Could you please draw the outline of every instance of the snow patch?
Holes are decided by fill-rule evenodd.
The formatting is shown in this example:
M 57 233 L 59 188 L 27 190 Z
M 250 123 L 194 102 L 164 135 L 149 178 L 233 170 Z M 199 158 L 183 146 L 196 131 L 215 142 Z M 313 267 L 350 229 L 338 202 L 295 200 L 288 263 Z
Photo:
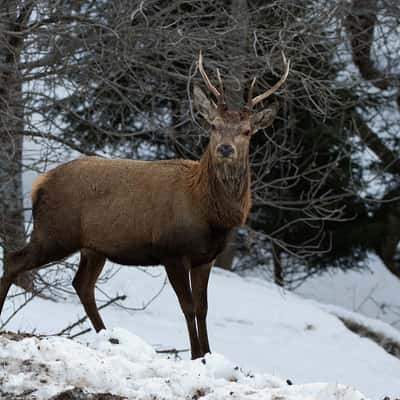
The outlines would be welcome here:
M 191 399 L 218 400 L 227 398 L 249 400 L 273 399 L 298 400 L 367 400 L 361 393 L 345 385 L 321 383 L 289 386 L 286 382 L 268 374 L 253 374 L 243 371 L 220 354 L 208 354 L 204 359 L 176 361 L 158 356 L 153 348 L 138 337 L 121 328 L 100 333 L 91 344 L 87 345 L 59 337 L 37 338 L 38 337 L 25 338 L 19 341 L 10 340 L 7 336 L 0 336 L 0 373 L 1 393 L 19 395 L 24 392 L 32 392 L 26 399 L 46 400 L 60 392 L 74 388 L 81 388 L 92 393 L 110 393 L 138 400 L 166 400 Z
M 392 356 L 371 340 L 362 338 L 348 330 L 338 318 L 325 311 L 317 304 L 256 278 L 244 279 L 234 274 L 214 268 L 210 279 L 208 323 L 212 357 L 233 360 L 233 369 L 227 364 L 218 363 L 218 369 L 212 373 L 214 359 L 208 360 L 207 373 L 223 382 L 240 383 L 234 367 L 239 365 L 244 371 L 251 370 L 251 390 L 271 389 L 272 383 L 265 377 L 264 372 L 287 379 L 300 386 L 312 382 L 339 382 L 356 388 L 372 399 L 398 398 L 400 393 L 400 360 Z M 188 336 L 184 317 L 172 288 L 168 284 L 158 297 L 143 311 L 134 311 L 157 293 L 165 280 L 165 271 L 160 268 L 147 269 L 146 273 L 136 268 L 123 268 L 109 281 L 99 285 L 97 296 L 99 306 L 117 294 L 124 293 L 128 297 L 122 304 L 125 308 L 115 304 L 100 311 L 107 327 L 122 327 L 122 331 L 115 329 L 97 335 L 93 333 L 78 337 L 84 347 L 94 352 L 93 358 L 112 352 L 105 358 L 119 357 L 122 361 L 116 365 L 107 361 L 109 370 L 120 368 L 120 373 L 132 371 L 125 363 L 136 365 L 135 379 L 145 379 L 148 385 L 149 364 L 157 363 L 157 368 L 167 369 L 176 364 L 162 364 L 149 346 L 124 330 L 134 333 L 144 339 L 156 349 L 189 349 Z M 76 295 L 67 295 L 64 301 L 56 303 L 39 298 L 35 299 L 19 312 L 7 326 L 7 330 L 52 334 L 61 330 L 84 315 L 83 308 Z M 175 372 L 170 374 L 171 380 L 182 374 L 196 375 L 197 368 L 201 370 L 205 367 L 197 362 L 188 361 L 191 368 L 173 367 Z M 19 303 L 20 296 L 6 302 L 2 317 L 4 321 Z M 203 386 L 187 387 L 189 380 L 183 383 L 182 395 L 200 390 L 200 394 L 208 388 L 206 379 Z M 70 332 L 74 335 L 89 328 L 91 324 L 87 321 Z M 169 386 L 157 379 L 160 393 L 168 392 Z M 101 381 L 109 379 L 106 372 L 93 372 Z M 106 270 L 112 269 L 112 263 L 107 263 Z M 181 356 L 187 358 L 190 353 L 185 351 Z M 119 342 L 117 349 L 110 341 Z M 278 389 L 282 390 L 281 384 L 278 379 Z
M 390 324 L 399 331 L 400 328 L 400 295 L 400 280 L 388 271 L 379 258 L 375 254 L 370 254 L 368 258 L 368 265 L 369 269 L 362 272 L 350 270 L 351 271 L 335 271 L 311 277 L 304 282 L 296 291 L 300 296 L 311 298 L 319 302 L 337 305 L 371 318 L 380 319 Z

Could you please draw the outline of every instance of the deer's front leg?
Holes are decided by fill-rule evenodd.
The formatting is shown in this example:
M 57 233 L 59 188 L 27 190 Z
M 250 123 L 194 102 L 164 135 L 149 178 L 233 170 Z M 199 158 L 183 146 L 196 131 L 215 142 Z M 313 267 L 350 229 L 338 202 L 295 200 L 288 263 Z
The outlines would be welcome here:
M 207 292 L 209 277 L 213 262 L 211 263 L 202 265 L 192 269 L 191 272 L 191 276 L 192 294 L 195 306 L 195 310 L 197 321 L 198 333 L 201 352 L 201 356 L 203 356 L 207 353 L 210 353 L 210 350 L 208 337 L 206 320 L 208 308 Z
M 178 264 L 166 265 L 166 271 L 170 282 L 178 298 L 180 305 L 185 317 L 189 334 L 192 360 L 202 356 L 200 349 L 199 339 L 197 334 L 195 306 L 190 286 L 189 273 L 189 269 L 182 263 Z

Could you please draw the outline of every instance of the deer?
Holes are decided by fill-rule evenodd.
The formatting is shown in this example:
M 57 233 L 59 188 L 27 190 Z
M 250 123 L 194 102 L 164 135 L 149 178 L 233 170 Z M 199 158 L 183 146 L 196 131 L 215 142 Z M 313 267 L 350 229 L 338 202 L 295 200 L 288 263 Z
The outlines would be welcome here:
M 286 80 L 290 66 L 283 53 L 284 73 L 277 83 L 263 93 L 253 98 L 254 78 L 249 86 L 247 105 L 239 111 L 229 110 L 226 104 L 222 80 L 218 69 L 219 89 L 212 84 L 204 68 L 201 50 L 197 65 L 205 85 L 214 98 L 209 98 L 198 85 L 194 85 L 193 94 L 194 106 L 210 127 L 209 143 L 199 161 L 181 159 L 152 161 L 82 157 L 61 165 L 38 176 L 33 182 L 31 194 L 32 202 L 33 230 L 29 242 L 20 250 L 7 254 L 4 261 L 4 270 L 0 282 L 0 314 L 10 287 L 22 272 L 42 267 L 80 252 L 80 262 L 72 284 L 95 331 L 106 329 L 95 302 L 95 284 L 107 260 L 123 265 L 139 266 L 163 265 L 170 283 L 177 297 L 187 325 L 192 359 L 202 357 L 210 351 L 206 320 L 208 308 L 207 291 L 210 272 L 216 258 L 222 251 L 232 230 L 245 223 L 251 207 L 251 180 L 249 160 L 249 142 L 254 133 L 271 125 L 278 112 L 277 101 L 259 111 L 253 111 L 255 106 L 277 91 Z

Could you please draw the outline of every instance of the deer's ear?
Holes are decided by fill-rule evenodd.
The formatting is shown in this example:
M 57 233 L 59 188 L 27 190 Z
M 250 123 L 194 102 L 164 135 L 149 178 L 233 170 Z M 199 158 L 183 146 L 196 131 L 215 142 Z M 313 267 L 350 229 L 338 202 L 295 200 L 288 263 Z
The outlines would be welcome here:
M 253 134 L 257 132 L 258 130 L 267 128 L 268 127 L 272 124 L 277 114 L 278 110 L 279 107 L 277 103 L 273 103 L 267 108 L 256 113 L 251 116 L 251 125 Z
M 206 121 L 210 123 L 213 121 L 216 115 L 216 110 L 217 110 L 216 106 L 213 102 L 209 100 L 205 94 L 200 88 L 199 86 L 195 85 L 193 90 L 194 104 L 195 108 Z

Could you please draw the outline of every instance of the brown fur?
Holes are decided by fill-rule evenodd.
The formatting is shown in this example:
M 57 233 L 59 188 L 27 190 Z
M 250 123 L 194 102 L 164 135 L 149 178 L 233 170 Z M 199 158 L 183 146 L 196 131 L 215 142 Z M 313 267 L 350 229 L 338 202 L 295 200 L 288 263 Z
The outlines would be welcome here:
M 64 258 L 77 251 L 81 250 L 81 262 L 73 284 L 89 317 L 97 331 L 104 328 L 104 324 L 98 312 L 94 296 L 95 283 L 103 267 L 105 259 L 127 265 L 165 265 L 168 276 L 176 292 L 187 322 L 193 358 L 204 355 L 209 349 L 206 324 L 208 275 L 214 259 L 223 249 L 231 229 L 245 221 L 250 208 L 250 178 L 247 159 L 242 160 L 242 166 L 214 162 L 213 152 L 209 147 L 199 162 L 179 160 L 149 162 L 126 160 L 109 160 L 93 157 L 81 158 L 60 166 L 38 177 L 33 184 L 32 193 L 34 228 L 30 242 L 24 249 L 12 254 L 6 261 L 7 269 L 1 283 L 0 306 L 4 303 L 5 295 L 11 283 L 19 273 Z
M 237 200 L 232 201 L 232 190 L 226 190 L 226 182 L 216 176 L 221 167 L 212 172 L 213 167 L 209 162 L 209 155 L 207 151 L 201 162 L 182 160 L 151 162 L 124 160 L 108 160 L 94 157 L 82 158 L 63 165 L 49 172 L 35 186 L 35 194 L 40 190 L 42 194 L 35 214 L 33 241 L 51 237 L 55 241 L 61 252 L 67 255 L 82 248 L 91 249 L 118 263 L 128 265 L 143 265 L 166 264 L 168 260 L 188 256 L 192 267 L 211 262 L 222 249 L 229 230 L 245 221 L 250 203 L 248 188 L 235 187 L 240 193 Z
M 31 193 L 31 197 L 32 205 L 36 204 L 38 191 L 41 186 L 43 186 L 47 178 L 45 173 L 36 177 L 32 185 Z
M 164 265 L 169 279 L 176 293 L 185 317 L 190 337 L 192 359 L 209 352 L 206 322 L 207 306 L 207 287 L 210 270 L 217 255 L 222 251 L 233 228 L 244 223 L 250 210 L 250 176 L 248 154 L 250 133 L 263 124 L 269 124 L 276 113 L 273 109 L 264 111 L 255 119 L 248 113 L 219 111 L 201 94 L 202 112 L 213 126 L 209 145 L 199 162 L 184 160 L 156 161 L 110 160 L 94 157 L 81 158 L 62 165 L 38 177 L 32 186 L 32 197 L 34 224 L 31 240 L 24 248 L 7 256 L 5 262 L 5 272 L 0 282 L 0 313 L 11 284 L 20 273 L 64 258 L 76 252 L 81 251 L 81 260 L 73 285 L 96 331 L 103 330 L 104 326 L 95 302 L 95 284 L 106 259 L 125 265 Z M 232 150 L 225 156 L 221 151 L 222 145 Z

